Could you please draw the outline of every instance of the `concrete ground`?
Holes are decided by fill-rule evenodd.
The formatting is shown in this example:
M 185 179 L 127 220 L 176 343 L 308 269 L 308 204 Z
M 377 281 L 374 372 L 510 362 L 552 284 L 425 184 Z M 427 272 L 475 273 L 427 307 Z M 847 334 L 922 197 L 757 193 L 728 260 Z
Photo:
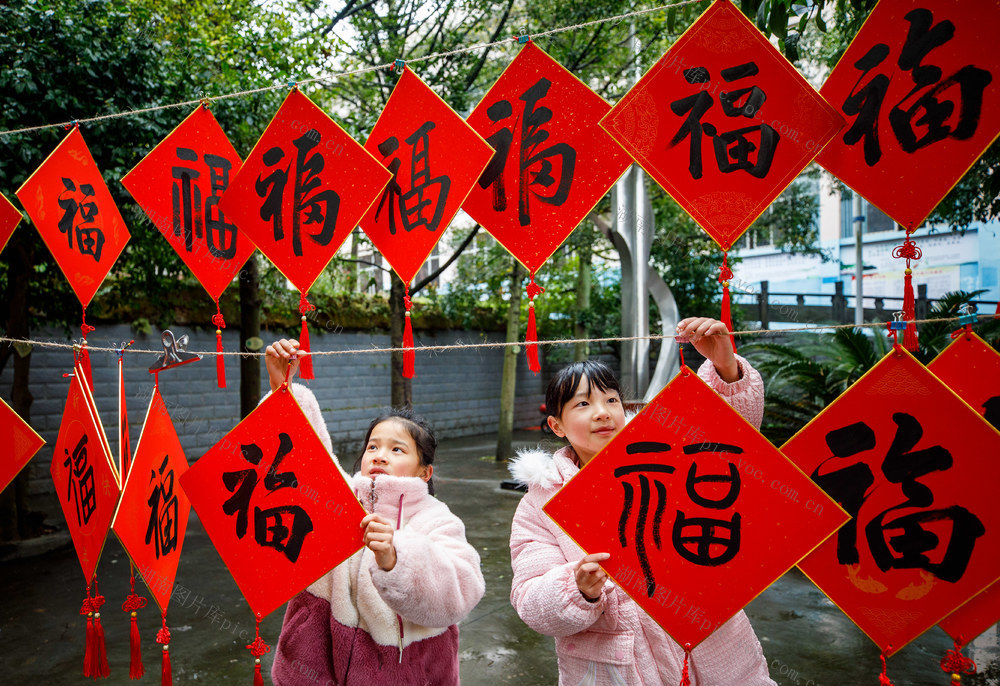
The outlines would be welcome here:
M 499 484 L 507 475 L 505 465 L 494 463 L 495 436 L 443 440 L 435 466 L 436 492 L 466 524 L 469 541 L 481 552 L 487 595 L 460 628 L 463 685 L 474 686 L 513 683 L 528 686 L 557 683 L 554 641 L 526 628 L 509 604 L 510 570 L 508 543 L 511 520 L 521 494 L 500 489 Z M 0 562 L 0 684 L 39 684 L 55 686 L 85 683 L 82 670 L 85 641 L 85 620 L 77 614 L 85 591 L 82 575 L 71 546 L 64 544 L 55 550 L 28 558 Z M 877 683 L 881 666 L 877 647 L 797 570 L 792 570 L 747 606 L 747 611 L 763 646 L 774 680 L 783 686 L 835 686 Z M 193 512 L 175 585 L 186 594 L 174 598 L 168 613 L 174 683 L 252 683 L 252 660 L 245 646 L 253 632 L 251 612 Z M 98 572 L 101 592 L 108 598 L 103 615 L 112 684 L 128 684 L 129 620 L 119 607 L 128 591 L 129 561 L 114 536 L 106 546 Z M 896 686 L 929 686 L 949 683 L 937 664 L 952 642 L 935 627 L 889 660 L 889 675 Z M 152 603 L 139 616 L 147 674 L 141 681 L 156 684 L 160 675 L 159 646 L 153 642 L 160 618 Z M 995 627 L 971 649 L 981 668 L 998 657 Z M 276 611 L 262 622 L 261 634 L 273 647 L 279 635 L 283 611 Z M 518 445 L 538 443 L 540 432 L 517 432 Z M 269 656 L 265 656 L 265 683 L 269 683 Z

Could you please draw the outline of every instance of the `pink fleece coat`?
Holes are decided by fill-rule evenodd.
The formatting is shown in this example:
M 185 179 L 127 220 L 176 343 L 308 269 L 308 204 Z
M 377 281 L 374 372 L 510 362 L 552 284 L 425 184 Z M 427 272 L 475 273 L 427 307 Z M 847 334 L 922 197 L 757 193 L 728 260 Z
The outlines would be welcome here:
M 396 526 L 393 538 L 398 562 L 390 572 L 379 568 L 370 549 L 364 548 L 320 578 L 288 603 L 272 669 L 272 681 L 278 686 L 312 686 L 392 684 L 423 686 L 427 684 L 459 684 L 458 625 L 480 601 L 485 589 L 478 552 L 466 541 L 464 525 L 446 506 L 427 492 L 427 484 L 419 478 L 382 475 L 373 480 L 358 474 L 348 480 L 365 509 L 382 515 Z M 314 396 L 300 385 L 292 385 L 294 396 L 326 443 L 330 439 Z
M 586 553 L 542 511 L 542 506 L 579 470 L 571 447 L 567 446 L 552 455 L 539 450 L 522 452 L 511 465 L 511 474 L 530 488 L 518 506 L 512 525 L 511 544 L 513 575 L 511 602 L 524 622 L 537 632 L 556 637 L 560 686 L 673 686 L 680 683 L 685 652 L 627 595 L 608 580 L 597 603 L 586 602 L 575 583 L 574 566 Z M 761 648 L 746 615 L 740 611 L 692 651 L 688 668 L 693 686 L 773 686 Z M 742 357 L 738 357 L 743 377 L 730 385 L 721 379 L 709 361 L 701 367 L 698 374 L 749 421 L 759 427 L 763 411 L 763 385 L 760 375 Z

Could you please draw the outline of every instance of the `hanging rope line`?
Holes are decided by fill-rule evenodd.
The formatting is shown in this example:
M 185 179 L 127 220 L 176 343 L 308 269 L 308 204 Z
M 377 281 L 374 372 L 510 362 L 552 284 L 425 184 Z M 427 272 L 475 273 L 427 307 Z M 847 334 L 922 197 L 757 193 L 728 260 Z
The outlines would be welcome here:
M 412 350 L 416 352 L 434 352 L 458 350 L 494 349 L 525 345 L 519 342 L 462 343 L 440 345 L 405 347 L 378 347 L 325 351 L 310 351 L 309 356 L 327 356 L 402 352 Z M 863 324 L 825 325 L 777 329 L 759 329 L 735 331 L 725 334 L 707 334 L 725 336 L 759 336 L 792 333 L 829 331 L 840 329 L 870 328 L 885 329 L 888 322 L 872 322 Z M 650 341 L 670 339 L 674 336 L 658 335 L 623 337 L 610 337 L 577 339 L 573 338 L 539 341 L 538 345 L 570 345 L 583 342 L 590 343 L 604 343 L 646 340 Z M 0 343 L 28 345 L 46 348 L 75 349 L 79 344 L 0 337 Z M 265 352 L 244 352 L 236 351 L 220 352 L 210 350 L 187 352 L 203 356 L 215 356 L 220 355 L 252 358 L 265 356 Z M 123 353 L 122 347 L 98 347 L 88 343 L 86 347 L 89 352 L 106 352 L 118 355 Z M 132 346 L 123 351 L 128 354 L 144 354 L 163 355 L 163 349 L 140 349 Z M 964 320 L 963 316 L 946 318 L 914 320 L 914 324 L 953 322 Z M 996 317 L 989 313 L 974 315 L 982 320 Z
M 170 104 L 112 113 L 57 123 L 0 131 L 0 137 L 36 132 L 50 129 L 65 128 L 77 125 L 137 116 L 159 111 L 193 106 L 214 101 L 243 97 L 271 91 L 288 89 L 292 85 L 300 86 L 316 83 L 330 83 L 344 78 L 382 70 L 393 70 L 396 60 L 388 63 L 291 82 L 285 81 L 279 84 L 214 96 L 204 96 L 194 99 Z M 533 40 L 609 22 L 618 22 L 643 15 L 705 2 L 709 0 L 682 0 L 684 1 L 667 4 L 614 16 L 548 30 L 523 36 Z M 518 35 L 505 39 L 458 48 L 450 51 L 436 53 L 404 60 L 408 65 L 472 52 L 479 50 L 518 42 Z

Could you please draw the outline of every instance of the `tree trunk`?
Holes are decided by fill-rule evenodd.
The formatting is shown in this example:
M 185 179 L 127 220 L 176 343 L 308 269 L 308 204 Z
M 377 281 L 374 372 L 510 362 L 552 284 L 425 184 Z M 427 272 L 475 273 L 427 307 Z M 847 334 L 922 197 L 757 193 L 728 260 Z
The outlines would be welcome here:
M 350 256 L 351 260 L 349 268 L 350 282 L 350 291 L 361 290 L 359 282 L 359 267 L 358 263 L 359 239 L 360 228 L 356 227 L 351 235 L 351 239 Z
M 574 337 L 578 340 L 574 345 L 574 361 L 585 361 L 589 356 L 589 344 L 585 341 L 589 336 L 589 329 L 586 318 L 589 314 L 591 286 L 591 245 L 588 241 L 578 247 L 578 266 L 576 290 L 575 318 Z
M 391 347 L 400 348 L 403 344 L 403 335 L 405 320 L 405 307 L 404 303 L 405 285 L 394 271 L 390 271 L 391 286 L 389 302 L 390 306 L 390 325 Z M 403 378 L 403 354 L 400 350 L 391 354 L 391 403 L 394 408 L 412 407 L 412 380 Z
M 256 256 L 252 254 L 241 271 L 239 282 L 240 310 L 240 351 L 248 352 L 247 343 L 248 339 L 260 336 L 260 315 L 259 272 Z M 241 418 L 245 418 L 259 403 L 261 396 L 261 381 L 260 358 L 255 356 L 240 357 L 240 396 Z
M 504 350 L 501 391 L 497 444 L 495 461 L 505 461 L 513 457 L 513 449 L 512 445 L 517 365 L 519 355 L 518 348 L 514 346 L 506 346 Z M 511 279 L 511 294 L 508 311 L 506 342 L 511 343 L 519 341 L 521 304 L 521 286 L 523 275 L 523 268 L 517 260 L 513 258 L 513 267 Z
M 9 338 L 29 339 L 28 310 L 29 295 L 28 290 L 29 275 L 33 264 L 33 258 L 23 239 L 24 231 L 15 236 L 8 247 L 7 253 L 10 258 L 8 279 L 10 299 L 7 317 Z M 8 541 L 26 538 L 33 534 L 29 529 L 29 510 L 28 501 L 29 467 L 26 466 L 7 489 L 0 496 L 0 540 Z M 12 355 L 13 363 L 13 377 L 11 407 L 25 422 L 30 424 L 30 410 L 33 399 L 29 386 L 31 354 L 23 356 L 15 349 Z

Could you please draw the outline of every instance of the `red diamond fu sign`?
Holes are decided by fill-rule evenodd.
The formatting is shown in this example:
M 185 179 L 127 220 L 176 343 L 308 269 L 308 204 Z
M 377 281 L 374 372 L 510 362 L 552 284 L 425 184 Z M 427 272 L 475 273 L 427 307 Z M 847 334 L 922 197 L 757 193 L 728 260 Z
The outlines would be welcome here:
M 847 521 L 845 513 L 692 371 L 679 374 L 666 388 L 545 505 L 544 511 L 588 553 L 611 553 L 603 567 L 619 587 L 628 594 L 680 644 L 697 645 Z

